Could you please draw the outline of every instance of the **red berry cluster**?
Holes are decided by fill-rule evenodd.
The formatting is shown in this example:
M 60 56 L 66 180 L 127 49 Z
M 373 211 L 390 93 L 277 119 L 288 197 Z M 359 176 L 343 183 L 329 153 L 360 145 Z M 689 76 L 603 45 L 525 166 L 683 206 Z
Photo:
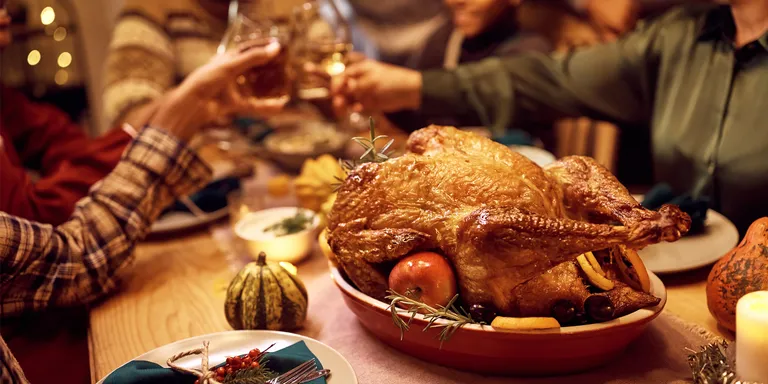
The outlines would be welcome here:
M 240 357 L 242 356 L 227 357 L 225 365 L 216 369 L 216 374 L 215 379 L 220 382 L 223 382 L 225 377 L 244 369 L 253 369 L 261 367 L 258 361 L 262 352 L 258 349 L 253 349 L 247 355 Z M 198 379 L 194 384 L 200 384 Z

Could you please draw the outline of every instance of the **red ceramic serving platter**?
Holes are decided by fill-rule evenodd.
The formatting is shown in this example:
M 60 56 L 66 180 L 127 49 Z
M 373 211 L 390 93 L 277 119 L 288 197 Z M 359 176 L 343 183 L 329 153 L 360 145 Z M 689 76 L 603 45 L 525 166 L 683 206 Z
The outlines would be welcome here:
M 402 339 L 399 330 L 394 324 L 387 304 L 367 296 L 355 288 L 337 267 L 331 266 L 332 278 L 342 293 L 347 306 L 352 310 L 362 324 L 382 341 L 406 354 L 434 363 L 462 370 L 493 374 L 516 375 L 554 375 L 587 370 L 605 364 L 618 355 L 641 334 L 650 321 L 657 317 L 666 303 L 666 290 L 660 279 L 650 272 L 651 284 L 651 293 L 660 298 L 661 302 L 656 306 L 642 309 L 608 322 L 548 330 L 505 332 L 495 330 L 489 326 L 471 325 L 460 328 L 450 339 L 441 346 L 437 338 L 439 330 L 432 329 L 422 332 L 427 322 L 421 315 L 417 315 Z M 401 310 L 400 317 L 407 321 L 410 315 Z

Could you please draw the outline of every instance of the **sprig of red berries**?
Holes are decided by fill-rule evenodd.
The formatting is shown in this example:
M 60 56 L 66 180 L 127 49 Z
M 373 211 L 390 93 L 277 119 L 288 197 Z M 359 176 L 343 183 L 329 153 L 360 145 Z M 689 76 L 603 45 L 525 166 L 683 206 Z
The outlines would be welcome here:
M 267 352 L 275 344 L 271 345 L 263 351 L 254 348 L 245 355 L 227 357 L 224 365 L 215 369 L 216 374 L 215 379 L 222 383 L 226 383 L 229 379 L 239 375 L 242 371 L 253 371 L 254 374 L 259 374 L 264 375 L 267 373 L 262 371 L 263 360 Z M 200 384 L 198 379 L 194 384 Z

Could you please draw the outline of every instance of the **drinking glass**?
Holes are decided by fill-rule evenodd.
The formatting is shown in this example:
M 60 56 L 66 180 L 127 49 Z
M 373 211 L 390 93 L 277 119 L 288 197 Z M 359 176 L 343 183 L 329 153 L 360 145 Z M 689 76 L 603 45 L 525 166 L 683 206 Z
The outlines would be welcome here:
M 238 90 L 243 96 L 264 100 L 287 100 L 290 96 L 292 84 L 291 68 L 289 66 L 289 47 L 291 34 L 288 27 L 269 20 L 253 20 L 240 13 L 230 26 L 223 39 L 221 45 L 224 50 L 241 49 L 245 46 L 265 46 L 273 42 L 277 42 L 281 44 L 280 52 L 269 62 L 257 68 L 252 69 L 241 75 L 236 80 Z
M 289 64 L 290 26 L 286 23 L 280 24 L 267 19 L 251 19 L 242 12 L 238 13 L 237 0 L 233 0 L 230 9 L 232 16 L 227 29 L 218 49 L 219 54 L 229 50 L 240 49 L 249 46 L 265 46 L 272 42 L 277 42 L 281 44 L 280 52 L 269 63 L 247 71 L 236 78 L 236 86 L 238 91 L 243 97 L 264 100 L 272 100 L 287 101 L 290 97 L 292 86 L 292 69 Z M 218 148 L 233 155 L 236 149 L 247 145 L 242 136 L 235 127 L 235 122 L 225 116 L 221 116 L 214 126 L 206 132 L 206 136 L 217 144 Z M 253 11 L 248 7 L 243 7 L 242 11 Z
M 344 72 L 347 62 L 347 55 L 353 49 L 350 27 L 333 0 L 316 0 L 307 2 L 294 10 L 292 21 L 295 35 L 294 48 L 294 66 L 297 73 L 297 97 L 304 100 L 326 99 L 330 97 L 330 86 L 331 78 Z

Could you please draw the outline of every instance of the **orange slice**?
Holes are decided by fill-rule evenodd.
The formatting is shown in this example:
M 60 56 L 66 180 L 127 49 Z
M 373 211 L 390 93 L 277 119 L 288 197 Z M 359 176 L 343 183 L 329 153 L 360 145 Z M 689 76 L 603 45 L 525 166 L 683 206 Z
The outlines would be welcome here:
M 649 293 L 651 284 L 648 272 L 636 250 L 628 248 L 624 246 L 617 246 L 612 253 L 613 261 L 618 267 L 619 273 L 623 281 L 633 288 Z
M 577 261 L 579 265 L 586 275 L 589 281 L 595 286 L 605 291 L 613 289 L 615 284 L 610 280 L 605 277 L 596 271 L 589 262 L 584 254 L 577 256 Z
M 559 328 L 560 326 L 559 322 L 554 318 L 550 317 L 533 317 L 519 318 L 496 316 L 492 322 L 491 325 L 494 329 L 502 331 L 509 331 L 532 330 L 546 329 Z
M 601 267 L 599 263 L 592 252 L 587 252 L 583 255 L 585 255 L 587 260 L 594 270 L 602 276 L 606 277 L 606 274 Z

